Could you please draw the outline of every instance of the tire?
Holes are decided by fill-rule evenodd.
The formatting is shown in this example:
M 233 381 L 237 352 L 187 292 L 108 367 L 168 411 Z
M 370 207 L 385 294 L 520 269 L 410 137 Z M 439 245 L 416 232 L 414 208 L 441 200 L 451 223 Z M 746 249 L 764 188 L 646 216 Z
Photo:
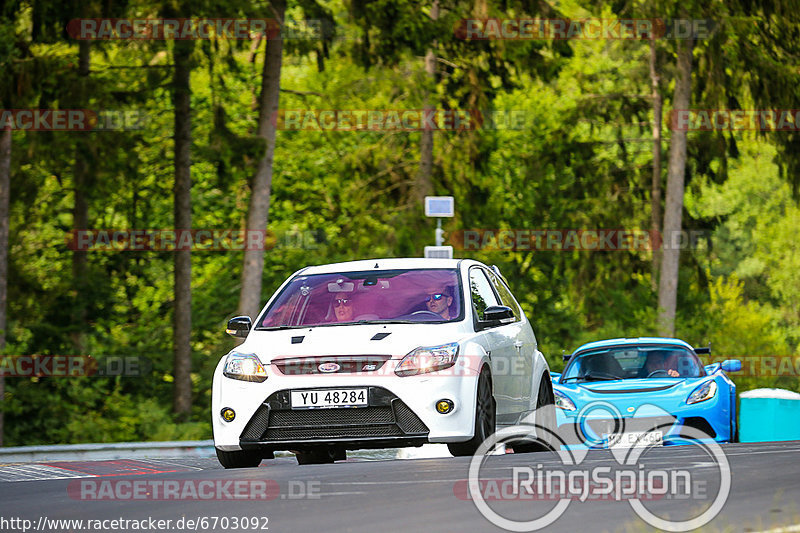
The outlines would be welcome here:
M 484 368 L 479 376 L 476 399 L 475 420 L 475 432 L 472 438 L 465 442 L 447 444 L 451 454 L 456 457 L 473 455 L 486 438 L 490 436 L 495 432 L 496 420 L 496 405 L 492 393 L 492 386 L 490 374 L 488 370 Z
M 295 454 L 298 465 L 323 464 L 329 464 L 333 463 L 337 460 L 346 460 L 346 451 L 343 449 L 331 447 L 318 447 L 305 451 L 296 451 Z
M 550 374 L 546 372 L 541 376 L 539 390 L 537 396 L 537 402 L 536 409 L 538 414 L 536 422 L 554 433 L 550 435 L 537 435 L 540 440 L 533 442 L 526 442 L 518 441 L 511 446 L 515 453 L 529 453 L 554 450 L 553 444 L 549 442 L 555 433 L 555 400 Z M 543 423 L 539 418 L 545 417 Z
M 246 468 L 259 466 L 262 460 L 261 454 L 257 451 L 246 450 L 234 451 L 223 451 L 215 448 L 217 457 L 221 465 L 226 469 L 235 468 Z

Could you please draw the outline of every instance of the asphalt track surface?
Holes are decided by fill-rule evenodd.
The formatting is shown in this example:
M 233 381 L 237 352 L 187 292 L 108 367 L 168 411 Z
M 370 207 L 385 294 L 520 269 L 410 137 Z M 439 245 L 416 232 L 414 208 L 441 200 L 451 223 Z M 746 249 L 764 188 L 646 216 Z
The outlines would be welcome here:
M 214 458 L 61 462 L 0 465 L 0 531 L 22 531 L 22 519 L 30 520 L 29 531 L 133 531 L 107 522 L 102 529 L 52 524 L 53 519 L 114 520 L 172 520 L 163 531 L 382 532 L 419 531 L 451 532 L 503 531 L 484 518 L 463 491 L 471 458 L 441 458 L 393 460 L 367 460 L 355 458 L 333 464 L 298 466 L 292 457 L 281 457 L 264 461 L 259 468 L 223 470 Z M 721 511 L 702 531 L 782 531 L 800 531 L 800 441 L 793 442 L 722 445 L 731 470 L 731 491 Z M 655 529 L 636 516 L 628 501 L 590 501 L 571 501 L 564 513 L 543 531 L 600 532 L 650 531 Z M 713 493 L 721 475 L 709 455 L 695 446 L 655 448 L 645 454 L 646 469 L 689 470 L 694 481 Z M 223 489 L 222 499 L 200 500 L 185 492 L 177 499 L 153 501 L 152 486 L 165 487 L 168 482 L 178 482 L 182 490 L 198 486 L 201 481 L 214 482 L 217 489 L 229 481 L 247 487 L 259 486 L 256 496 L 232 497 Z M 558 457 L 545 453 L 511 454 L 488 457 L 481 479 L 511 479 L 512 467 L 560 466 Z M 552 501 L 516 501 L 489 501 L 491 507 L 506 517 L 530 520 L 543 515 L 556 504 Z M 646 507 L 660 517 L 680 518 L 704 505 L 695 499 L 665 497 L 646 502 Z M 581 465 L 586 468 L 618 464 L 608 449 L 588 453 Z M 126 500 L 132 481 L 151 487 L 149 494 Z M 248 529 L 233 528 L 233 517 L 249 517 Z M 90 499 L 104 494 L 103 487 L 115 487 L 99 501 Z M 196 528 L 187 526 L 187 520 L 197 520 Z M 179 528 L 175 521 L 185 519 Z M 705 494 L 709 503 L 714 495 Z

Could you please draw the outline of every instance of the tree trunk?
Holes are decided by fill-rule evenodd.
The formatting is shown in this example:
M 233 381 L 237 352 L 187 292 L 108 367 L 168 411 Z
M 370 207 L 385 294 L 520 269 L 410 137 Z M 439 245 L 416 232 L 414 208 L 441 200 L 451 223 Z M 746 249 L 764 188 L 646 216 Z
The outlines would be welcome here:
M 661 155 L 662 99 L 659 86 L 660 77 L 657 72 L 655 34 L 651 34 L 650 43 L 650 74 L 652 91 L 653 121 L 652 131 L 653 141 L 653 168 L 651 190 L 651 232 L 654 239 L 661 231 Z M 652 286 L 654 290 L 658 287 L 661 254 L 661 250 L 654 248 L 652 254 Z
M 4 353 L 6 338 L 6 326 L 8 259 L 9 231 L 10 168 L 11 163 L 12 129 L 0 130 L 0 356 Z M 0 446 L 3 446 L 4 439 L 3 412 L 5 405 L 4 377 L 0 375 Z
M 88 259 L 86 251 L 77 250 L 72 253 L 72 264 L 73 286 L 75 292 L 72 340 L 74 349 L 76 354 L 84 355 L 86 350 L 85 341 L 86 307 L 85 299 L 87 278 L 87 269 Z M 88 133 L 78 133 L 75 152 L 74 177 L 73 229 L 76 231 L 88 229 L 88 202 L 87 195 L 89 188 L 89 165 L 87 161 L 88 143 L 85 137 Z M 83 82 L 90 74 L 90 51 L 91 41 L 83 40 L 79 42 L 79 76 L 81 76 L 78 101 L 83 101 L 88 96 Z
M 265 142 L 265 150 L 258 164 L 257 170 L 252 182 L 246 230 L 260 232 L 265 236 L 268 220 L 273 172 L 273 162 L 276 139 L 277 115 L 278 111 L 283 44 L 280 36 L 267 39 L 262 76 L 262 84 L 259 102 L 259 112 L 258 135 Z M 241 289 L 238 314 L 254 318 L 260 308 L 265 249 L 257 249 L 244 251 Z M 274 15 L 282 26 L 286 7 L 285 0 L 274 0 L 272 3 Z
M 191 203 L 191 92 L 190 84 L 191 58 L 194 42 L 190 40 L 175 40 L 174 57 L 173 100 L 174 110 L 174 221 L 176 230 L 190 230 L 192 222 Z M 174 293 L 175 301 L 173 321 L 174 369 L 174 387 L 173 410 L 180 418 L 185 419 L 190 412 L 192 402 L 191 373 L 191 249 L 176 249 L 174 259 Z
M 418 201 L 422 202 L 425 196 L 433 195 L 433 185 L 432 181 L 433 163 L 434 131 L 425 127 L 422 131 L 420 145 L 420 163 L 415 190 L 416 196 Z M 435 83 L 436 61 L 434 50 L 436 43 L 434 40 L 433 47 L 428 49 L 425 58 L 425 70 L 431 80 L 432 84 Z M 438 20 L 439 10 L 439 5 L 438 0 L 434 0 L 431 10 L 430 16 L 433 21 Z M 436 109 L 430 105 L 429 95 L 426 95 L 426 101 L 424 107 L 425 112 L 432 112 Z
M 660 335 L 669 337 L 674 336 L 679 268 L 680 248 L 677 244 L 681 232 L 687 144 L 687 131 L 674 128 L 671 135 L 664 219 L 662 257 L 658 304 L 658 324 Z M 689 109 L 691 94 L 692 54 L 693 40 L 678 40 L 677 73 L 673 102 L 673 110 Z

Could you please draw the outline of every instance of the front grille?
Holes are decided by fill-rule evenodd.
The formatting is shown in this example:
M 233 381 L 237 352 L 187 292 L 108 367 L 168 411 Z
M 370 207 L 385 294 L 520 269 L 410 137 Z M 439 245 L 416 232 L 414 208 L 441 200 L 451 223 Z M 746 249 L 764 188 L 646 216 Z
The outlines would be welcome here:
M 252 443 L 270 441 L 317 440 L 349 438 L 354 439 L 396 437 L 426 437 L 429 430 L 421 420 L 405 403 L 385 389 L 378 387 L 369 387 L 369 407 L 358 407 L 292 410 L 288 398 L 288 391 L 280 391 L 273 394 L 261 405 L 248 423 L 240 437 L 241 443 Z
M 272 411 L 268 427 L 324 426 L 349 425 L 389 424 L 394 423 L 391 407 L 367 407 L 363 408 L 321 409 Z
M 370 373 L 379 370 L 392 357 L 388 355 L 358 355 L 354 356 L 333 356 L 288 358 L 273 360 L 272 364 L 276 367 L 281 374 L 288 375 L 340 374 L 345 373 Z M 332 372 L 322 372 L 318 367 L 324 363 L 336 363 L 339 368 Z
M 638 417 L 624 418 L 620 420 L 611 418 L 605 419 L 587 419 L 585 423 L 589 436 L 594 438 L 601 437 L 605 434 L 639 432 L 649 432 L 655 430 L 662 431 L 665 435 L 675 422 L 675 418 L 671 416 L 661 416 L 657 417 Z M 593 431 L 594 435 L 590 435 Z

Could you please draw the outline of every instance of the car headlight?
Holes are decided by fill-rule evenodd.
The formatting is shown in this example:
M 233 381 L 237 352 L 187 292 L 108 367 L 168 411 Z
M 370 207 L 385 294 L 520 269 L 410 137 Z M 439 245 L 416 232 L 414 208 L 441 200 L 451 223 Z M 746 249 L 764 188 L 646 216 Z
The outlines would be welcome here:
M 409 376 L 438 371 L 451 367 L 455 364 L 459 349 L 458 343 L 451 343 L 442 345 L 430 347 L 421 347 L 417 348 L 405 356 L 398 365 L 394 372 L 399 376 Z
M 717 391 L 717 386 L 716 381 L 712 380 L 701 385 L 690 394 L 686 401 L 687 404 L 692 404 L 708 400 L 714 397 Z
M 555 406 L 566 411 L 572 411 L 576 410 L 575 404 L 564 394 L 554 389 Z
M 232 352 L 227 355 L 223 369 L 223 375 L 228 378 L 253 382 L 264 382 L 267 378 L 266 371 L 259 358 L 254 354 L 247 354 L 236 352 Z

